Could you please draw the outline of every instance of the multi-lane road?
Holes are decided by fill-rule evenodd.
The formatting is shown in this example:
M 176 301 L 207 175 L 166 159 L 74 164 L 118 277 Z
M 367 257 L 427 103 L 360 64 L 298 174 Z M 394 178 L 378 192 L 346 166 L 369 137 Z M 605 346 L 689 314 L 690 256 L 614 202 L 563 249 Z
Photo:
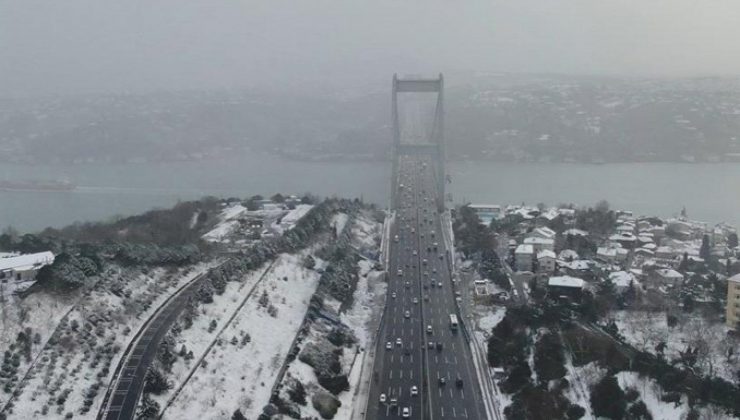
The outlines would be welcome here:
M 449 253 L 445 246 L 441 231 L 442 225 L 436 204 L 436 185 L 431 163 L 427 157 L 403 155 L 399 158 L 398 201 L 395 223 L 391 230 L 388 296 L 382 323 L 379 334 L 366 419 L 404 418 L 423 419 L 445 419 L 449 418 L 480 419 L 486 418 L 470 349 L 459 327 L 455 328 L 450 315 L 457 315 L 452 279 L 448 263 Z

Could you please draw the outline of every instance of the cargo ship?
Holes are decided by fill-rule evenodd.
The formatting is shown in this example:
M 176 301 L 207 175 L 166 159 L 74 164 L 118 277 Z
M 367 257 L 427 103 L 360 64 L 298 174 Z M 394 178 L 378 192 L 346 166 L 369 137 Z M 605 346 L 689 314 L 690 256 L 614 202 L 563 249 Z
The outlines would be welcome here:
M 36 180 L 16 181 L 0 180 L 0 191 L 28 191 L 51 192 L 66 192 L 73 191 L 78 187 L 73 183 L 66 180 L 49 180 L 51 181 Z

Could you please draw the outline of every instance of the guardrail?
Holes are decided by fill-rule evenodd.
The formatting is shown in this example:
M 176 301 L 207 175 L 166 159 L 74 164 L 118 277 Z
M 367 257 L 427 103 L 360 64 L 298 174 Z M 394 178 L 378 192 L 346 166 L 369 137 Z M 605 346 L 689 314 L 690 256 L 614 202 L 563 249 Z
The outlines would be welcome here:
M 127 363 L 131 351 L 143 334 L 151 324 L 164 310 L 174 299 L 183 293 L 192 286 L 201 281 L 214 269 L 226 263 L 227 260 L 215 266 L 210 268 L 206 272 L 199 275 L 194 278 L 180 287 L 168 297 L 162 303 L 148 319 L 142 325 L 131 340 L 124 351 L 114 372 L 99 409 L 96 419 L 101 420 L 105 417 L 109 409 L 108 404 L 113 391 L 117 387 L 120 377 L 120 372 Z

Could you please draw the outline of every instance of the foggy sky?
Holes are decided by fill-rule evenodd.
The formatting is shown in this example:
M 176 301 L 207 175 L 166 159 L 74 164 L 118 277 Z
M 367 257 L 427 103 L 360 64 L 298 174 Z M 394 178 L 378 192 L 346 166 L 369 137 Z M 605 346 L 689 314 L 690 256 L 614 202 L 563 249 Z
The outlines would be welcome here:
M 513 72 L 655 76 L 740 75 L 740 0 L 486 0 L 393 0 L 260 0 L 0 0 L 0 96 L 108 91 L 112 92 L 166 89 L 299 86 L 304 87 L 333 86 L 346 87 L 353 83 L 387 83 L 392 72 L 432 74 L 468 70 Z

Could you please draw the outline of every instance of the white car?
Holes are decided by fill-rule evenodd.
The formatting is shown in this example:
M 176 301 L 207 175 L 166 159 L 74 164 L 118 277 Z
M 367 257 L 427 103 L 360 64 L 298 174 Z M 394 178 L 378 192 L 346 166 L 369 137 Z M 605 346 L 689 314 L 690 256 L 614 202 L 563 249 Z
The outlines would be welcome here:
M 392 292 L 391 297 L 395 299 L 397 295 L 396 296 L 396 292 Z
M 399 277 L 402 276 L 403 276 L 403 271 L 402 269 L 398 269 L 397 274 Z
M 410 319 L 410 311 L 407 310 L 406 312 L 405 310 L 404 317 L 408 319 L 409 317 Z
M 402 345 L 402 341 L 400 337 L 398 339 L 397 337 L 396 344 L 397 346 L 401 346 Z
M 413 302 L 414 304 L 418 304 L 418 298 L 414 297 L 416 298 L 413 298 Z
M 408 407 L 404 407 L 402 411 L 402 417 L 405 418 L 409 418 L 410 416 L 410 409 Z
M 418 389 L 416 385 L 412 386 L 410 390 L 411 396 L 415 396 L 418 395 Z
M 442 283 L 440 282 L 438 282 L 438 287 L 442 288 L 440 287 L 442 287 Z
M 427 327 L 427 332 L 428 334 L 432 334 L 433 330 L 432 331 L 432 327 L 433 326 L 429 325 Z
M 417 256 L 418 254 L 417 250 L 413 250 L 412 254 L 413 256 Z
M 387 348 L 389 350 L 393 348 L 392 344 L 389 340 L 386 344 L 386 350 Z
M 381 393 L 380 396 L 380 403 L 385 403 L 386 401 L 386 395 L 385 393 Z

